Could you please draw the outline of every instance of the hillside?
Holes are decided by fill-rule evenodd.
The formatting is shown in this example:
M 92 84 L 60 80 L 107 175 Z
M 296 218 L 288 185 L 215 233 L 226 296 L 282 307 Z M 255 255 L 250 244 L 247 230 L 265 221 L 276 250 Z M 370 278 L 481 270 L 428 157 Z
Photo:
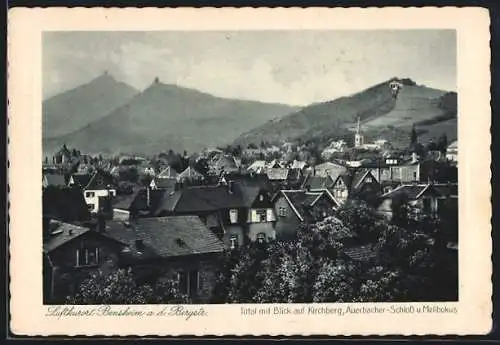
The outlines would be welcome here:
M 300 140 L 305 141 L 312 139 L 324 142 L 334 138 L 344 137 L 350 133 L 358 117 L 361 119 L 363 130 L 368 138 L 375 139 L 383 137 L 392 141 L 398 146 L 405 146 L 410 128 L 414 122 L 423 140 L 428 140 L 445 132 L 449 139 L 456 139 L 456 93 L 449 93 L 419 85 L 409 79 L 398 79 L 402 86 L 394 98 L 389 85 L 392 79 L 350 96 L 326 102 L 311 105 L 276 121 L 271 121 L 242 135 L 236 140 L 235 144 L 247 145 L 251 142 L 258 143 L 264 140 L 270 142 L 291 141 Z
M 67 135 L 45 142 L 46 151 L 60 146 L 65 143 L 69 146 L 76 147 L 85 152 L 126 153 L 135 153 L 152 154 L 172 149 L 176 151 L 196 151 L 208 146 L 224 145 L 232 142 L 239 134 L 261 125 L 272 119 L 279 118 L 297 110 L 297 108 L 279 104 L 270 104 L 253 101 L 234 100 L 221 98 L 187 88 L 162 83 L 157 80 L 126 104 L 118 108 L 103 118 L 93 122 L 81 129 Z
M 43 138 L 52 138 L 68 134 L 82 128 L 90 123 L 100 119 L 113 110 L 127 102 L 137 93 L 137 90 L 124 83 L 116 81 L 113 77 L 105 73 L 85 84 L 50 98 L 44 101 L 42 106 L 43 122 Z

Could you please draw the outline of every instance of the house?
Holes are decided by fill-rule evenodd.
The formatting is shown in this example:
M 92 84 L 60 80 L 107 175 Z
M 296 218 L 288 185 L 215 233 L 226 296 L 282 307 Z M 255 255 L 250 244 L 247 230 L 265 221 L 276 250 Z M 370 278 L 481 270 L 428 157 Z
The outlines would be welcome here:
M 219 154 L 213 159 L 210 165 L 210 172 L 213 174 L 218 175 L 223 172 L 235 172 L 239 171 L 239 164 L 236 160 L 234 156 L 225 154 Z
M 44 173 L 42 179 L 42 186 L 43 188 L 47 188 L 48 186 L 52 186 L 61 187 L 66 186 L 66 182 L 65 177 L 63 174 L 55 173 Z
M 401 200 L 408 204 L 414 217 L 418 219 L 420 215 L 428 215 L 434 217 L 439 217 L 441 213 L 448 206 L 453 207 L 453 203 L 458 208 L 458 184 L 441 184 L 427 183 L 425 184 L 404 184 L 386 194 L 382 195 L 382 200 L 378 208 L 378 213 L 382 215 L 388 219 L 392 219 L 393 215 L 393 204 L 395 200 Z M 451 203 L 451 205 L 446 204 Z
M 247 169 L 247 170 L 252 172 L 259 173 L 264 172 L 267 167 L 267 162 L 264 160 L 255 160 Z
M 89 210 L 92 214 L 96 214 L 100 209 L 104 208 L 108 209 L 110 205 L 109 202 L 112 198 L 116 196 L 116 190 L 113 179 L 110 175 L 106 174 L 101 171 L 98 171 L 92 174 L 73 174 L 70 178 L 68 185 L 78 187 L 82 191 Z
M 447 160 L 454 162 L 458 162 L 458 142 L 459 141 L 455 140 L 447 147 L 446 152 L 446 156 Z
M 155 176 L 151 181 L 149 185 L 149 188 L 153 190 L 167 190 L 172 191 L 176 188 L 177 180 L 176 178 Z
M 174 169 L 169 166 L 168 166 L 159 173 L 156 177 L 161 178 L 175 179 L 178 175 L 178 174 Z
M 182 189 L 169 194 L 165 194 L 162 200 L 153 212 L 153 216 L 192 215 L 199 216 L 209 229 L 219 236 L 229 249 L 245 243 L 271 239 L 275 238 L 274 226 L 276 219 L 271 198 L 268 192 L 258 186 L 253 186 L 230 181 L 227 185 L 207 186 L 193 186 Z
M 364 168 L 352 169 L 339 175 L 331 188 L 333 197 L 341 203 L 345 202 L 349 198 L 356 197 L 360 197 L 363 199 L 376 195 L 380 190 L 380 185 L 376 178 L 373 175 L 370 169 Z
M 268 177 L 271 182 L 286 182 L 288 179 L 289 169 L 285 168 L 269 168 L 265 171 Z
M 127 221 L 136 218 L 140 216 L 145 216 L 149 215 L 150 201 L 150 191 L 145 188 L 140 188 L 133 191 L 133 193 L 126 195 L 120 195 L 114 198 L 112 205 L 113 209 L 113 220 L 122 220 Z
M 294 160 L 291 165 L 290 168 L 293 169 L 298 169 L 302 171 L 306 168 L 308 167 L 308 166 L 307 162 L 303 161 Z
M 313 170 L 314 171 L 314 175 L 317 176 L 323 177 L 328 175 L 332 177 L 333 180 L 337 180 L 335 179 L 342 173 L 347 171 L 347 167 L 343 165 L 336 163 L 330 162 L 326 162 L 315 166 Z
M 334 181 L 330 175 L 322 176 L 315 176 L 311 174 L 310 174 L 305 177 L 305 178 L 301 186 L 301 189 L 306 190 L 316 191 L 321 190 L 328 190 L 331 192 L 335 181 Z
M 150 282 L 167 279 L 178 281 L 181 292 L 189 296 L 194 303 L 205 303 L 210 301 L 220 267 L 218 265 L 220 255 L 224 250 L 224 246 L 214 233 L 209 230 L 197 216 L 176 216 L 172 217 L 140 218 L 128 223 L 112 221 L 107 223 L 103 235 L 126 245 L 121 253 L 120 265 L 135 268 L 143 280 Z
M 205 179 L 204 175 L 195 170 L 193 167 L 187 167 L 185 170 L 178 174 L 176 178 L 178 182 L 182 183 L 189 182 L 197 182 L 202 181 Z
M 65 222 L 86 221 L 90 220 L 91 216 L 81 190 L 77 188 L 54 186 L 50 185 L 42 190 L 42 201 L 43 215 L 52 218 Z
M 273 199 L 277 220 L 275 229 L 276 233 L 276 238 L 280 240 L 287 240 L 294 239 L 298 228 L 300 224 L 313 222 L 333 214 L 334 209 L 338 207 L 338 203 L 329 192 L 325 190 L 321 191 L 293 190 L 281 190 Z
M 64 302 L 65 297 L 74 293 L 79 285 L 92 273 L 104 265 L 114 265 L 118 260 L 120 251 L 125 246 L 118 241 L 104 236 L 98 231 L 85 227 L 44 218 L 43 254 L 44 262 L 43 268 L 44 272 L 44 303 L 57 303 Z

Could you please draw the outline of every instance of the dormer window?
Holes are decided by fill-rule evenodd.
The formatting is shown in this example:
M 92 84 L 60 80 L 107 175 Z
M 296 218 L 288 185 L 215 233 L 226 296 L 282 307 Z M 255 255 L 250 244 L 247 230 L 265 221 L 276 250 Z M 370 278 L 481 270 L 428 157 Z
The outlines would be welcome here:
M 238 219 L 238 210 L 236 209 L 230 209 L 229 212 L 230 223 L 233 224 L 237 223 Z
M 264 199 L 264 197 L 261 193 L 261 195 L 259 195 L 259 201 L 261 201 L 261 203 Z

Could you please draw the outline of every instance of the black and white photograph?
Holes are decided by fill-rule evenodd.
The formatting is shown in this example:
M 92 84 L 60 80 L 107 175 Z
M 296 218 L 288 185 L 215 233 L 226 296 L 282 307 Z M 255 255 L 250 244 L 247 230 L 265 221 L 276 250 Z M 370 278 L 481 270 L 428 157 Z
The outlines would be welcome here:
M 55 31 L 42 34 L 43 246 L 43 304 L 92 305 L 359 302 L 421 302 L 458 301 L 458 226 L 457 43 L 456 30 L 360 30 L 204 31 Z
M 456 65 L 456 31 L 448 30 L 288 31 L 44 32 L 42 37 L 43 211 L 43 304 L 129 304 L 375 302 L 458 301 L 458 171 Z

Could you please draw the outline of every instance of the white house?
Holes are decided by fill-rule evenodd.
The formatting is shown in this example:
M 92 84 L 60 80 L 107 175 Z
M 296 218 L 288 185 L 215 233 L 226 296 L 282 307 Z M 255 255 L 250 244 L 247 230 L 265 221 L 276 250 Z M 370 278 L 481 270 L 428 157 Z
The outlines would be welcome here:
M 101 208 L 105 206 L 105 198 L 114 198 L 116 195 L 116 190 L 110 178 L 98 172 L 91 175 L 89 174 L 73 174 L 68 183 L 69 186 L 76 186 L 80 187 L 83 193 L 85 201 L 91 213 L 97 213 Z

